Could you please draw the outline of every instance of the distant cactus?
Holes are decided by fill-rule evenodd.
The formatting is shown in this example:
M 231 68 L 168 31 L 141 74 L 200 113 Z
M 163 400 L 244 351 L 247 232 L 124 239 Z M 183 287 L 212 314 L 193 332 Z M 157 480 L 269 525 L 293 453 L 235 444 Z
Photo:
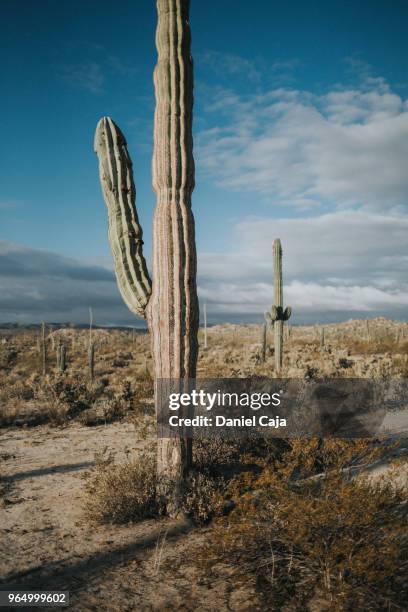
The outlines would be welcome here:
M 102 189 L 109 216 L 109 235 L 118 285 L 124 301 L 132 312 L 147 319 L 152 338 L 155 379 L 195 379 L 198 345 L 197 339 L 199 316 L 196 282 L 196 255 L 194 221 L 191 209 L 191 195 L 194 188 L 194 163 L 192 149 L 193 69 L 190 48 L 189 0 L 157 0 L 158 22 L 156 36 L 158 59 L 154 74 L 156 105 L 154 124 L 153 185 L 157 198 L 153 227 L 153 285 L 150 279 L 142 250 L 143 240 L 135 205 L 135 189 L 130 159 L 125 138 L 112 119 L 105 117 L 98 124 L 95 137 L 95 150 L 98 156 Z M 174 516 L 178 514 L 181 489 L 185 475 L 191 463 L 191 440 L 173 437 L 158 439 L 157 472 L 161 483 L 168 483 L 160 492 L 169 513 Z M 160 398 L 156 384 L 155 397 L 156 411 L 160 406 Z
M 266 351 L 267 331 L 267 323 L 264 323 L 262 327 L 261 340 L 261 361 L 265 363 L 266 355 Z
M 95 348 L 95 344 L 93 340 L 93 311 L 91 307 L 89 309 L 89 321 L 90 319 L 89 328 L 88 354 L 88 358 L 89 378 L 92 383 L 94 379 L 94 368 Z
M 204 349 L 207 349 L 208 347 L 207 328 L 207 306 L 205 302 L 204 305 Z
M 325 328 L 322 326 L 320 329 L 320 346 L 323 347 L 325 346 Z
M 45 376 L 47 369 L 47 345 L 45 329 L 45 322 L 41 322 L 41 347 L 42 369 L 42 374 Z
M 60 343 L 58 347 L 57 360 L 57 365 L 60 372 L 60 373 L 64 373 L 66 369 L 66 348 L 64 344 Z
M 94 379 L 94 371 L 95 351 L 95 345 L 93 341 L 90 341 L 88 348 L 88 359 L 89 377 L 91 381 L 91 383 Z
M 265 314 L 265 320 L 274 328 L 275 365 L 276 372 L 280 372 L 282 367 L 283 359 L 283 324 L 290 318 L 292 310 L 291 307 L 283 308 L 283 292 L 282 269 L 282 249 L 280 239 L 276 239 L 273 243 L 274 275 L 274 304 L 269 312 Z

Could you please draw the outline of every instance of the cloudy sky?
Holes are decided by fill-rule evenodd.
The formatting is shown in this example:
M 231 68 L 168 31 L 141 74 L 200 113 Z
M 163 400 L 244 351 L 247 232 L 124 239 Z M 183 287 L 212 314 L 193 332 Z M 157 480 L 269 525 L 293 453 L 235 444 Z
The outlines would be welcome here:
M 259 321 L 272 301 L 272 240 L 280 236 L 284 252 L 285 302 L 293 307 L 293 323 L 385 315 L 405 319 L 408 311 L 408 165 L 408 4 L 403 0 L 322 1 L 228 0 L 192 0 L 191 21 L 195 70 L 194 150 L 197 170 L 193 206 L 196 219 L 200 303 L 206 301 L 210 321 Z M 56 2 L 52 0 L 2 0 L 0 71 L 2 80 L 0 170 L 0 321 L 37 322 L 41 320 L 86 322 L 90 305 L 99 324 L 142 324 L 124 307 L 115 282 L 107 236 L 106 210 L 99 189 L 97 161 L 92 149 L 94 128 L 100 116 L 110 115 L 124 130 L 134 164 L 138 211 L 144 229 L 146 254 L 150 261 L 152 211 L 155 203 L 151 185 L 152 124 L 154 105 L 152 73 L 156 59 L 155 38 L 155 0 L 124 0 L 120 5 L 112 0 Z

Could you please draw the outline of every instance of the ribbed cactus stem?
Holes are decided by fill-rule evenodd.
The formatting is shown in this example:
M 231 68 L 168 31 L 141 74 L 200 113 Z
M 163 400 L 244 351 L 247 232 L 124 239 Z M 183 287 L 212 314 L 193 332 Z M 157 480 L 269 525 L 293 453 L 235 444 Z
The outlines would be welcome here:
M 324 327 L 321 327 L 320 332 L 320 346 L 323 347 L 325 346 L 325 331 Z
M 90 341 L 88 348 L 88 357 L 89 377 L 92 383 L 93 379 L 94 381 L 94 364 L 95 350 L 95 346 L 93 341 Z
M 261 361 L 265 363 L 266 355 L 266 351 L 267 331 L 267 326 L 266 322 L 265 322 L 262 327 L 261 340 Z
M 153 227 L 153 287 L 150 282 L 142 252 L 142 231 L 139 225 L 135 208 L 135 191 L 132 174 L 132 165 L 128 153 L 124 136 L 111 119 L 105 118 L 98 123 L 95 139 L 95 149 L 99 158 L 101 183 L 109 214 L 109 234 L 119 288 L 128 307 L 137 314 L 146 317 L 152 337 L 152 348 L 156 382 L 161 379 L 180 379 L 184 381 L 195 378 L 198 346 L 197 337 L 199 321 L 199 314 L 196 284 L 196 254 L 194 220 L 191 208 L 191 195 L 194 188 L 194 168 L 192 130 L 193 84 L 193 69 L 190 51 L 189 0 L 157 0 L 158 22 L 156 33 L 158 59 L 154 74 L 156 105 L 154 125 L 153 185 L 157 198 Z M 191 461 L 191 443 L 184 438 L 159 438 L 157 468 L 160 483 L 169 483 L 163 494 L 170 514 L 176 514 L 181 483 Z M 155 398 L 156 410 L 160 409 L 161 401 L 156 383 Z
M 66 349 L 65 345 L 61 344 L 60 343 L 59 350 L 59 355 L 58 362 L 59 370 L 61 373 L 65 372 L 66 368 Z
M 207 306 L 205 302 L 204 305 L 204 349 L 207 349 L 208 347 L 207 327 Z
M 129 309 L 137 315 L 144 317 L 151 291 L 151 283 L 143 253 L 142 229 L 139 222 L 135 204 L 136 192 L 133 179 L 132 163 L 128 153 L 126 139 L 117 125 L 108 117 L 104 117 L 98 123 L 95 134 L 94 147 L 99 159 L 99 169 L 101 186 L 104 198 L 108 211 L 109 225 L 108 234 L 113 256 L 118 287 L 125 302 Z
M 271 309 L 271 312 L 265 314 L 266 321 L 274 327 L 275 368 L 276 372 L 280 372 L 283 361 L 283 323 L 291 317 L 291 307 L 283 308 L 283 292 L 282 269 L 282 249 L 280 239 L 276 239 L 273 243 L 274 278 L 274 304 Z
M 47 366 L 47 350 L 46 339 L 45 326 L 45 322 L 41 322 L 41 345 L 42 367 L 42 372 L 44 376 L 46 374 Z
M 152 332 L 152 344 L 156 379 L 184 379 L 195 378 L 198 346 L 197 340 L 199 313 L 196 286 L 196 256 L 194 218 L 191 209 L 191 195 L 194 188 L 194 167 L 192 134 L 193 70 L 190 52 L 189 0 L 157 0 L 158 20 L 156 35 L 158 59 L 154 74 L 156 105 L 154 124 L 153 185 L 157 198 L 153 227 L 153 289 L 148 308 L 149 325 Z M 158 476 L 163 479 L 180 483 L 191 460 L 191 445 L 185 440 L 174 437 L 170 439 L 162 439 L 158 449 Z
M 275 306 L 283 310 L 283 298 L 282 275 L 282 249 L 280 240 L 276 239 L 273 244 L 274 276 L 274 298 Z M 275 362 L 275 368 L 278 372 L 282 368 L 283 358 L 283 320 L 280 318 L 276 318 L 274 325 Z

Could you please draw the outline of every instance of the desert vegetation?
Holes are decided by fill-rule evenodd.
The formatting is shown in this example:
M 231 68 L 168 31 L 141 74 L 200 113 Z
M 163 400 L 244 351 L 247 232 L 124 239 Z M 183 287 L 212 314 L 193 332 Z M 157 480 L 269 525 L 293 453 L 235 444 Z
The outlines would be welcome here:
M 54 330 L 46 326 L 45 342 L 46 361 L 42 344 L 43 330 L 3 330 L 0 347 L 1 405 L 1 426 L 29 426 L 47 423 L 59 425 L 71 422 L 106 422 L 148 410 L 153 415 L 153 366 L 149 337 L 144 331 L 94 329 L 92 344 L 92 369 L 89 364 L 89 331 L 67 327 Z M 370 321 L 370 336 L 367 336 L 367 321 L 351 321 L 340 324 L 286 327 L 286 349 L 283 355 L 282 376 L 295 378 L 320 377 L 344 377 L 351 378 L 406 377 L 408 368 L 408 324 L 379 318 Z M 207 330 L 208 348 L 200 351 L 197 367 L 197 376 L 203 378 L 221 378 L 277 375 L 274 353 L 274 335 L 268 329 L 264 339 L 264 325 L 237 325 L 225 324 L 211 327 Z M 65 349 L 64 370 L 60 368 L 59 353 L 61 344 Z M 204 346 L 204 331 L 200 329 L 199 340 Z
M 1 528 L 3 582 L 32 584 L 70 585 L 74 609 L 89 610 L 101 605 L 108 580 L 115 584 L 112 609 L 127 609 L 126 593 L 133 593 L 132 605 L 149 608 L 222 609 L 366 610 L 403 609 L 407 586 L 406 515 L 407 452 L 405 440 L 290 440 L 199 441 L 193 447 L 193 465 L 181 491 L 182 519 L 167 518 L 156 492 L 157 483 L 152 361 L 148 334 L 136 330 L 93 329 L 94 375 L 89 377 L 89 330 L 69 327 L 54 329 L 45 324 L 46 370 L 43 374 L 42 329 L 4 329 L 1 333 L 1 503 L 5 519 Z M 325 325 L 322 343 L 322 326 L 286 326 L 282 374 L 291 377 L 406 377 L 408 359 L 407 324 L 381 319 L 354 321 Z M 274 335 L 268 330 L 263 361 L 263 325 L 221 325 L 208 327 L 206 350 L 203 330 L 199 331 L 198 377 L 275 376 Z M 57 365 L 58 346 L 66 346 L 65 370 Z M 92 572 L 83 565 L 102 559 Z M 140 549 L 131 542 L 145 541 Z M 124 579 L 128 590 L 120 589 Z

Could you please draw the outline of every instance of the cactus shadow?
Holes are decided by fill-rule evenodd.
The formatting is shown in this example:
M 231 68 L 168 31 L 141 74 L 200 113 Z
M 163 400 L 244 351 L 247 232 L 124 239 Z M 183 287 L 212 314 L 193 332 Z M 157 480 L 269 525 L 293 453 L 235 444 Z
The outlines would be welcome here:
M 52 474 L 65 473 L 73 471 L 73 472 L 81 470 L 92 466 L 95 463 L 92 461 L 78 463 L 58 465 L 45 467 L 23 472 L 19 472 L 12 475 L 7 475 L 3 476 L 3 480 L 7 482 L 15 482 L 29 478 L 32 478 Z
M 161 521 L 159 526 L 148 533 L 127 544 L 91 554 L 73 563 L 66 559 L 37 566 L 0 578 L 0 589 L 5 590 L 59 590 L 70 591 L 70 610 L 72 605 L 79 602 L 81 593 L 87 591 L 89 586 L 96 580 L 105 582 L 102 573 L 114 570 L 116 566 L 124 566 L 140 554 L 156 547 L 159 538 L 163 536 L 164 522 L 167 526 L 169 521 Z M 173 525 L 166 529 L 166 541 L 179 539 L 197 527 L 192 522 L 184 518 L 179 520 L 173 520 Z M 138 527 L 147 528 L 142 523 Z M 28 606 L 25 610 L 31 610 Z

